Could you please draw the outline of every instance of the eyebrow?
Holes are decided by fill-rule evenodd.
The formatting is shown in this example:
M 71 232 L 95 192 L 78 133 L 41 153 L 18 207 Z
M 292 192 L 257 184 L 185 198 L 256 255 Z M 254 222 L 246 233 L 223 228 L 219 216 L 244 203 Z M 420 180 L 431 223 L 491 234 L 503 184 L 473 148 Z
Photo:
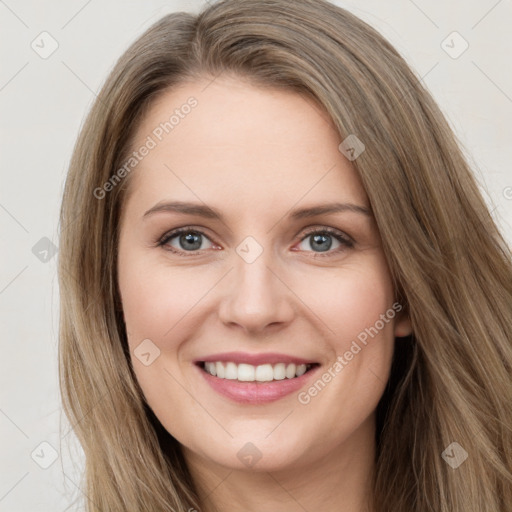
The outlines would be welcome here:
M 205 218 L 214 219 L 224 222 L 223 215 L 213 208 L 203 204 L 187 202 L 176 201 L 174 202 L 162 202 L 158 203 L 143 214 L 143 220 L 157 213 L 167 212 L 168 213 L 177 213 L 201 216 Z M 346 212 L 350 212 L 362 214 L 368 217 L 373 217 L 369 209 L 364 206 L 351 203 L 330 203 L 315 206 L 297 209 L 290 214 L 291 219 L 296 220 L 318 216 L 324 214 L 329 214 Z

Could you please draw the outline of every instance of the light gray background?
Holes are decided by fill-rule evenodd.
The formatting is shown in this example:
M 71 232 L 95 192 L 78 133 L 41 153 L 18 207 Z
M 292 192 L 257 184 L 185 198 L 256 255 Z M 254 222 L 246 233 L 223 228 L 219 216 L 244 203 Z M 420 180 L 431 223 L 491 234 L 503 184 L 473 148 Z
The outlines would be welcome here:
M 0 370 L 0 428 L 1 450 L 0 511 L 64 511 L 74 498 L 86 499 L 78 489 L 81 452 L 65 418 L 61 418 L 57 374 L 58 290 L 56 275 L 56 256 L 42 262 L 31 249 L 45 236 L 58 246 L 57 223 L 63 183 L 72 148 L 82 120 L 111 68 L 128 44 L 165 13 L 181 10 L 196 12 L 203 6 L 203 1 L 137 0 L 124 1 L 74 0 L 23 1 L 0 0 L 1 67 L 0 72 L 1 163 L 0 222 L 2 243 L 0 273 L 1 343 Z M 396 46 L 434 95 L 469 156 L 489 207 L 508 241 L 512 241 L 512 127 L 512 79 L 510 23 L 512 19 L 511 0 L 414 0 L 354 0 L 335 2 L 373 25 Z M 468 50 L 454 59 L 442 48 L 443 41 L 455 30 L 470 44 Z M 44 60 L 31 48 L 32 41 L 48 50 L 50 41 L 37 36 L 46 30 L 58 43 L 57 51 Z M 460 51 L 462 39 L 447 39 L 452 53 Z M 78 468 L 70 464 L 70 452 L 78 455 Z M 46 470 L 40 467 L 53 461 L 51 445 L 57 458 Z

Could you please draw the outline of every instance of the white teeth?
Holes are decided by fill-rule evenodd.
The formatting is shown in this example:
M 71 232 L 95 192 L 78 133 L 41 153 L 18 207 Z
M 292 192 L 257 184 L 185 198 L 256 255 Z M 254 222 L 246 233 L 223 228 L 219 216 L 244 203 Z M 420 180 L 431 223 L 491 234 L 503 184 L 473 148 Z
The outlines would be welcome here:
M 273 378 L 276 380 L 283 380 L 285 377 L 285 364 L 283 363 L 279 363 L 274 366 L 273 371 Z
M 274 376 L 272 365 L 268 364 L 263 364 L 265 365 L 260 365 L 256 367 L 256 371 L 255 380 L 260 382 L 267 381 L 272 381 Z
M 205 364 L 205 368 L 210 374 L 215 376 L 216 374 L 216 364 L 211 362 L 206 362 Z
M 241 381 L 254 381 L 255 379 L 255 367 L 251 365 L 245 364 L 239 364 L 238 367 L 238 380 Z
M 214 364 L 216 364 L 216 376 L 220 378 L 225 378 L 225 368 L 223 364 L 224 363 L 218 362 Z
M 275 380 L 291 379 L 302 375 L 312 366 L 304 364 L 296 365 L 292 363 L 288 364 L 284 363 L 278 363 L 274 365 L 266 364 L 256 366 L 242 363 L 238 365 L 233 362 L 205 362 L 204 367 L 205 371 L 210 374 L 217 377 L 232 380 L 236 380 L 244 382 L 267 382 Z
M 295 377 L 296 369 L 296 365 L 294 364 L 288 364 L 288 365 L 286 368 L 285 374 L 286 378 L 291 378 Z
M 296 375 L 299 376 L 303 375 L 306 371 L 306 365 L 304 364 L 300 364 L 302 365 L 297 366 Z
M 237 366 L 236 364 L 232 362 L 228 362 L 225 366 L 225 378 L 228 379 L 233 380 L 237 380 L 238 376 L 238 371 Z

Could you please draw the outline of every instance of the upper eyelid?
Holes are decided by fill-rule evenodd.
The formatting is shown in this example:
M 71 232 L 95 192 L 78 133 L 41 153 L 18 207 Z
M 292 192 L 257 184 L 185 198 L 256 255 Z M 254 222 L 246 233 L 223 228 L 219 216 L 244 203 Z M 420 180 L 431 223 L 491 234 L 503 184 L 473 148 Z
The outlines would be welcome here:
M 298 241 L 301 242 L 310 235 L 317 233 L 326 232 L 332 236 L 337 236 L 343 239 L 348 243 L 354 244 L 355 240 L 345 232 L 337 228 L 324 225 L 315 225 L 306 227 L 301 230 L 302 234 L 298 235 Z M 174 238 L 183 233 L 191 232 L 199 234 L 206 237 L 213 244 L 220 245 L 201 228 L 196 228 L 192 226 L 181 226 L 183 227 L 176 228 L 167 232 L 157 240 L 159 245 L 164 245 Z M 196 251 L 183 251 L 192 253 Z

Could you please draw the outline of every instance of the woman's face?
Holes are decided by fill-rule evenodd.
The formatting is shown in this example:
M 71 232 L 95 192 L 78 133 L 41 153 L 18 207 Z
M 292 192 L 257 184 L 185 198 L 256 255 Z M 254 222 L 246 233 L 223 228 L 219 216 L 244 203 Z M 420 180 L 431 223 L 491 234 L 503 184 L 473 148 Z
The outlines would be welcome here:
M 388 379 L 395 337 L 410 334 L 409 320 L 399 313 L 389 273 L 367 197 L 352 164 L 337 147 L 342 141 L 329 119 L 312 101 L 290 91 L 264 90 L 224 76 L 212 81 L 189 82 L 161 96 L 152 106 L 139 127 L 134 145 L 131 193 L 124 206 L 120 237 L 118 277 L 133 368 L 148 403 L 167 431 L 179 441 L 190 458 L 231 468 L 274 470 L 300 467 L 352 448 L 355 458 L 374 435 L 374 412 Z

